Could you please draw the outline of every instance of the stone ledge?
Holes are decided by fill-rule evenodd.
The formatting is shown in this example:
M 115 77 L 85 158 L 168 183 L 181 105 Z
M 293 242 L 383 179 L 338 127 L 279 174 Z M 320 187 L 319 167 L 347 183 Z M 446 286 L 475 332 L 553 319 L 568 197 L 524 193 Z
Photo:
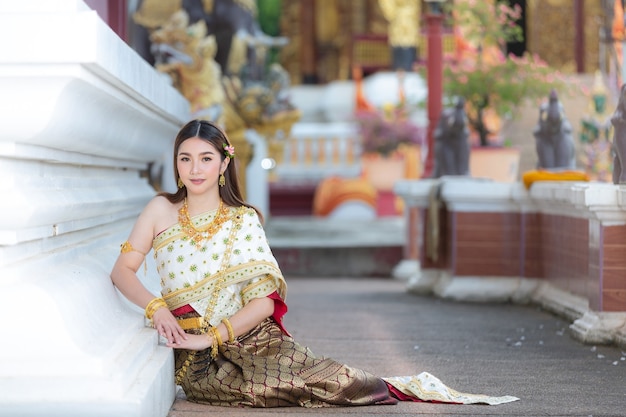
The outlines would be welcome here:
M 379 218 L 372 220 L 354 220 L 304 216 L 302 217 L 272 217 L 267 221 L 266 234 L 272 248 L 329 248 L 352 247 L 377 247 L 404 246 L 407 238 L 406 233 L 405 219 L 400 216 L 394 216 Z

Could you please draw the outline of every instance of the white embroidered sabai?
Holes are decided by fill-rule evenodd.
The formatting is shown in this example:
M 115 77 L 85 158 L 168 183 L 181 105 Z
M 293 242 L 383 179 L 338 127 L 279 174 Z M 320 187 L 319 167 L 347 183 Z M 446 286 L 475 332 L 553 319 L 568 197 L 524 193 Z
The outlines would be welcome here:
M 230 207 L 228 218 L 210 240 L 203 241 L 199 249 L 193 240 L 185 235 L 178 224 L 166 229 L 154 239 L 153 245 L 155 261 L 161 280 L 162 294 L 170 309 L 175 309 L 189 303 L 197 312 L 205 312 L 211 299 L 215 302 L 214 309 L 221 314 L 210 317 L 210 324 L 214 326 L 220 323 L 222 318 L 231 316 L 252 299 L 266 296 L 276 291 L 285 298 L 286 286 L 281 273 L 268 245 L 261 223 L 255 211 L 244 207 L 236 208 Z M 202 231 L 209 227 L 216 214 L 215 210 L 192 218 L 195 227 Z M 210 294 L 218 295 L 213 298 Z

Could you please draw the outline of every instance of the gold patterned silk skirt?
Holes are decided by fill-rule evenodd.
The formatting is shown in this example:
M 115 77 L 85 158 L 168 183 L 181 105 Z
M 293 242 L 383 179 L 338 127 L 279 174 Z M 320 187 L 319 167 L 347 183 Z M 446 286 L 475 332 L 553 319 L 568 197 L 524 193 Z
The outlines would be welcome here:
M 219 355 L 212 361 L 209 349 L 196 352 L 180 382 L 188 401 L 221 406 L 273 407 L 291 406 L 318 407 L 382 404 L 394 404 L 398 401 L 391 396 L 384 380 L 359 369 L 355 369 L 326 358 L 318 358 L 307 348 L 298 344 L 294 339 L 283 332 L 273 319 L 269 318 L 245 335 L 239 337 L 233 342 L 224 342 L 219 351 Z M 186 350 L 176 349 L 175 354 L 177 372 L 184 364 L 190 352 Z

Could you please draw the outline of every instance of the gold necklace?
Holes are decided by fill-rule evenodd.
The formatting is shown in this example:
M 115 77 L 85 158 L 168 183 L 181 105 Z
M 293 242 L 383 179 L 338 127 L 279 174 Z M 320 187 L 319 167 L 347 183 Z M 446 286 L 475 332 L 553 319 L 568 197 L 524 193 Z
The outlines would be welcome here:
M 213 316 L 218 300 L 221 291 L 226 281 L 226 271 L 229 264 L 232 253 L 232 248 L 235 241 L 234 237 L 241 225 L 242 219 L 242 211 L 243 207 L 239 207 L 237 215 L 233 219 L 234 225 L 231 230 L 228 240 L 227 248 L 224 252 L 220 268 L 216 274 L 214 288 L 208 305 L 205 311 L 201 334 L 207 334 L 211 326 L 210 321 Z M 182 366 L 175 375 L 176 385 L 181 385 L 182 380 L 186 374 L 189 366 L 194 360 L 197 352 L 191 350 Z
M 187 201 L 185 198 L 182 206 L 179 210 L 179 223 L 184 234 L 188 236 L 193 244 L 195 244 L 198 249 L 200 249 L 204 240 L 209 240 L 219 229 L 224 222 L 228 220 L 228 209 L 224 205 L 222 200 L 220 198 L 220 204 L 217 212 L 214 218 L 205 230 L 198 230 L 193 224 L 189 215 Z

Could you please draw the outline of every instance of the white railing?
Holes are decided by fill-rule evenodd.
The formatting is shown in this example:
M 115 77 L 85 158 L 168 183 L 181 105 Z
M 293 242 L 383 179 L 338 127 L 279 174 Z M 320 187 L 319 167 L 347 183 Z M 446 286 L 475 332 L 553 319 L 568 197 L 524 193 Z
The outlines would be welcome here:
M 285 139 L 282 160 L 278 162 L 273 174 L 276 182 L 317 182 L 330 176 L 353 177 L 360 175 L 361 169 L 361 146 L 356 125 L 350 122 L 314 123 L 306 123 L 302 122 L 294 124 L 289 136 Z

